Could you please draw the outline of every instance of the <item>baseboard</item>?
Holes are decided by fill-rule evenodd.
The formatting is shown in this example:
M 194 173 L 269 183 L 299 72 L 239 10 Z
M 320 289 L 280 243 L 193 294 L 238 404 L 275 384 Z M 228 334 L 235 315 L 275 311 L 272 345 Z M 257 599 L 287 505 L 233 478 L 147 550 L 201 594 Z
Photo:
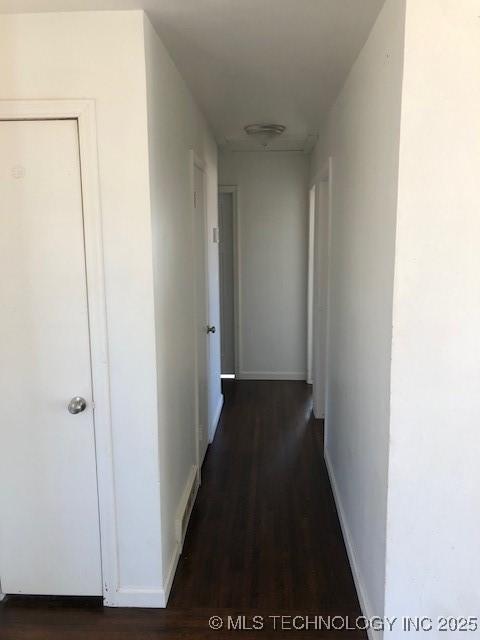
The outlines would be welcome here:
M 298 380 L 305 381 L 307 376 L 307 372 L 248 372 L 242 371 L 237 374 L 237 379 L 244 380 L 289 380 L 296 381 Z
M 224 398 L 223 394 L 220 394 L 217 404 L 211 427 L 209 430 L 209 443 L 213 442 L 219 422 L 224 403 Z
M 129 587 L 121 588 L 114 592 L 104 596 L 103 605 L 110 608 L 165 608 L 167 604 L 176 570 L 181 553 L 179 544 L 176 542 L 163 588 L 154 589 Z M 0 603 L 6 598 L 8 594 L 0 593 Z
M 353 577 L 361 609 L 364 616 L 369 619 L 377 615 L 373 612 L 355 556 L 354 548 L 350 531 L 347 522 L 334 472 L 330 457 L 327 448 L 324 452 L 324 457 L 329 477 L 340 523 Z M 383 632 L 369 628 L 368 631 L 369 640 L 382 640 L 383 636 Z
M 124 607 L 147 608 L 165 608 L 167 600 L 164 589 L 159 588 L 155 589 L 136 588 L 125 587 L 117 590 L 116 592 L 104 597 L 104 606 L 109 607 Z
M 176 540 L 162 589 L 148 589 L 129 587 L 119 589 L 114 593 L 104 598 L 104 606 L 113 607 L 166 608 L 176 570 L 182 550 L 184 536 L 197 494 L 198 488 L 198 481 L 197 466 L 193 465 L 180 501 L 175 522 L 177 540 Z M 179 532 L 179 523 L 183 520 L 185 524 Z
M 177 510 L 175 518 L 175 530 L 176 542 L 179 547 L 179 554 L 182 551 L 184 539 L 188 526 L 190 518 L 196 498 L 197 493 L 199 486 L 197 465 L 192 465 L 191 470 L 182 494 Z
M 325 412 L 319 412 L 317 416 L 317 414 L 315 410 L 315 405 L 313 408 L 313 414 L 315 419 L 320 420 L 324 420 L 325 418 Z
M 166 607 L 172 586 L 181 553 L 181 548 L 178 542 L 175 545 L 172 555 L 169 567 L 167 572 L 163 590 L 165 601 L 164 607 Z
M 179 559 L 182 552 L 184 539 L 188 526 L 190 518 L 197 496 L 199 485 L 199 477 L 197 465 L 192 465 L 190 474 L 184 489 L 177 511 L 175 523 L 176 542 L 172 554 L 164 582 L 163 591 L 165 604 L 163 606 L 167 604 L 174 578 Z

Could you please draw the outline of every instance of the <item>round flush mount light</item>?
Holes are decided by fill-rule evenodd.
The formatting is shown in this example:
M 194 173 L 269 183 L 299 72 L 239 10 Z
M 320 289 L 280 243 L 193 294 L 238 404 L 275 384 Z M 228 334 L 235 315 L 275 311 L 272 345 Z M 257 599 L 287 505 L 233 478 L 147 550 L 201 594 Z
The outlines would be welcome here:
M 251 124 L 244 127 L 246 134 L 256 139 L 261 146 L 266 147 L 270 141 L 283 133 L 286 128 L 284 125 L 265 123 L 260 123 L 256 124 Z

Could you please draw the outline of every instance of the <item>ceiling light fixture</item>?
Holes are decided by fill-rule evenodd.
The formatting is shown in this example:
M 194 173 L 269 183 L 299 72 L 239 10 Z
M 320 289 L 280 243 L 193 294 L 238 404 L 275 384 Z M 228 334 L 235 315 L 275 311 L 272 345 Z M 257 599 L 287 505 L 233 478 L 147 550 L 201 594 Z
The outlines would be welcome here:
M 261 146 L 265 148 L 272 139 L 283 134 L 286 128 L 284 125 L 264 123 L 258 124 L 251 124 L 244 127 L 246 134 L 256 139 Z

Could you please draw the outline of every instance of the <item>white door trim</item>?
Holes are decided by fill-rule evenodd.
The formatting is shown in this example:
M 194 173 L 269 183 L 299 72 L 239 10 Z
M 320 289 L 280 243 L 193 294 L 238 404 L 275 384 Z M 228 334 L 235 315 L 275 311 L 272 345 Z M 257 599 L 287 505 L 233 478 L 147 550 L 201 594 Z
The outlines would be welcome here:
M 313 307 L 314 311 L 313 326 L 313 349 L 314 359 L 312 365 L 312 373 L 314 408 L 315 418 L 324 418 L 325 450 L 328 437 L 328 403 L 329 391 L 328 387 L 329 355 L 329 337 L 330 329 L 329 325 L 330 303 L 330 271 L 332 220 L 332 157 L 329 157 L 310 183 L 309 188 L 315 187 L 315 221 L 314 284 L 314 290 Z M 319 229 L 321 228 L 320 215 L 326 215 L 327 225 L 327 237 L 325 243 L 327 274 L 319 274 Z M 324 329 L 324 336 L 323 353 L 319 352 L 319 340 L 318 329 L 321 324 L 319 313 L 323 313 Z M 326 307 L 320 311 L 318 301 L 322 288 L 326 288 L 324 301 Z M 327 193 L 326 211 L 320 208 L 326 204 L 321 199 L 321 185 L 326 187 Z
M 307 284 L 308 284 L 307 297 L 307 384 L 313 385 L 314 351 L 314 316 L 315 286 L 315 260 L 317 253 L 315 245 L 316 233 L 316 208 L 317 186 L 313 185 L 309 190 L 308 195 L 308 273 Z
M 100 532 L 103 596 L 105 605 L 115 605 L 119 585 L 118 576 L 117 539 L 110 401 L 110 389 L 103 251 L 96 131 L 95 105 L 93 100 L 0 100 L 0 120 L 28 120 L 73 119 L 77 121 L 78 130 L 84 227 L 85 251 L 92 375 L 92 387 L 94 402 L 94 421 Z
M 239 202 L 239 191 L 237 186 L 233 185 L 219 185 L 218 190 L 219 193 L 231 193 L 233 202 L 233 251 L 234 301 L 234 355 L 235 375 L 238 376 L 242 370 L 242 362 L 241 355 L 242 351 L 241 334 L 241 285 L 240 252 Z

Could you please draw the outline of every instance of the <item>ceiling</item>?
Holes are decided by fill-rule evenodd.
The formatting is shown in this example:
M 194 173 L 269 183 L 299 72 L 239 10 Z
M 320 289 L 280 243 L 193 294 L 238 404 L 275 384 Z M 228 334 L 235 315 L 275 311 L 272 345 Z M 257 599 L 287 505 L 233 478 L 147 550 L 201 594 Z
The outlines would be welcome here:
M 384 0 L 0 0 L 0 13 L 144 8 L 210 123 L 219 144 L 231 148 L 247 150 L 257 145 L 242 132 L 245 125 L 257 122 L 273 122 L 287 125 L 286 133 L 273 144 L 271 148 L 307 150 L 313 146 L 320 123 L 337 95 L 376 18 Z

